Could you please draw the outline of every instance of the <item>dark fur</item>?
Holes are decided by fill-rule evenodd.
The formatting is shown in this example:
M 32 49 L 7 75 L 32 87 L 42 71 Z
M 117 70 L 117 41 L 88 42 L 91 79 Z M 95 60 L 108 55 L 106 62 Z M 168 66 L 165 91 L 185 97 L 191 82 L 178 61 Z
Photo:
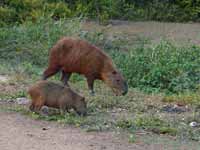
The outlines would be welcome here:
M 128 87 L 126 82 L 121 74 L 114 66 L 110 57 L 109 57 L 100 49 L 95 46 L 90 44 L 84 40 L 74 39 L 67 37 L 63 37 L 65 38 L 60 39 L 53 47 L 50 52 L 49 60 L 49 64 L 43 75 L 44 80 L 53 75 L 59 71 L 62 70 L 62 79 L 64 82 L 64 84 L 66 84 L 70 77 L 71 73 L 76 73 L 83 74 L 87 79 L 89 89 L 93 92 L 93 84 L 96 79 L 102 80 L 118 94 L 126 94 L 128 90 Z
M 32 100 L 32 102 L 30 106 L 30 110 L 35 111 L 40 111 L 40 110 L 42 106 L 46 106 L 56 108 L 58 108 L 63 111 L 67 111 L 72 108 L 80 115 L 85 115 L 86 113 L 86 103 L 84 97 L 83 97 L 79 95 L 68 87 L 63 86 L 52 82 L 44 81 L 39 81 L 31 87 L 29 88 L 28 92 Z

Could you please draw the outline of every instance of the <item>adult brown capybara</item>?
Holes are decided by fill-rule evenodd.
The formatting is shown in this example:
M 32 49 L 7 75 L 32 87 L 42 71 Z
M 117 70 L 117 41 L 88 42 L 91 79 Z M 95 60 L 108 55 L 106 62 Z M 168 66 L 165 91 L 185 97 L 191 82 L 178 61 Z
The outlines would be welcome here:
M 45 71 L 43 75 L 43 79 L 45 80 L 56 73 L 61 70 L 62 72 L 62 79 L 65 85 L 68 85 L 68 81 L 72 73 L 76 73 L 84 75 L 87 79 L 88 87 L 90 91 L 91 94 L 94 94 L 93 86 L 94 80 L 98 79 L 104 81 L 116 94 L 117 95 L 125 95 L 128 91 L 128 86 L 125 80 L 122 75 L 114 66 L 110 57 L 107 55 L 100 49 L 84 40 L 70 38 L 68 37 L 63 37 L 51 48 L 50 52 L 48 68 Z
M 79 95 L 71 89 L 68 87 L 54 83 L 55 82 L 42 81 L 40 81 L 38 82 L 28 89 L 28 92 L 32 100 L 30 107 L 30 110 L 35 112 L 40 111 L 40 110 L 42 106 L 46 106 L 56 108 L 58 108 L 63 111 L 67 111 L 72 108 L 80 115 L 86 115 L 86 105 L 85 98 Z

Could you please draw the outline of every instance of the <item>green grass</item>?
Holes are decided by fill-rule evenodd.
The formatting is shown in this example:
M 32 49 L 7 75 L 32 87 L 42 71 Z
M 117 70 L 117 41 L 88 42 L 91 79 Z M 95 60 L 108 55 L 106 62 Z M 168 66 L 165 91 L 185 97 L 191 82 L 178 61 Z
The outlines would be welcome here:
M 163 96 L 163 101 L 166 102 L 176 102 L 184 104 L 193 104 L 199 106 L 200 106 L 200 93 L 199 91 L 195 92 L 188 92 L 190 91 L 180 94 L 168 95 L 167 94 L 164 98 Z

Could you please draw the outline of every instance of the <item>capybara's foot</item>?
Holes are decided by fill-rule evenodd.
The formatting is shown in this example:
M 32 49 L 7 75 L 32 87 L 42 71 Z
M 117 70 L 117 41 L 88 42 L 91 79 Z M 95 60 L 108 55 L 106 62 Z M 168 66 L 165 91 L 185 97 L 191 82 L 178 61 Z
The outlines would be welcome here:
M 29 107 L 30 111 L 32 111 L 33 113 L 34 109 L 34 105 L 32 103 Z

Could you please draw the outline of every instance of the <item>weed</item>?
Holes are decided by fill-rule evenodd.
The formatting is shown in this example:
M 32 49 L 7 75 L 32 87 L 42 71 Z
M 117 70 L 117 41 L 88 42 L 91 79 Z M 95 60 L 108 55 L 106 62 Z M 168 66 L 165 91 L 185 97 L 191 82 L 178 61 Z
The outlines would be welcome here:
M 129 142 L 131 143 L 135 143 L 136 139 L 135 135 L 134 134 L 130 134 L 129 137 Z

